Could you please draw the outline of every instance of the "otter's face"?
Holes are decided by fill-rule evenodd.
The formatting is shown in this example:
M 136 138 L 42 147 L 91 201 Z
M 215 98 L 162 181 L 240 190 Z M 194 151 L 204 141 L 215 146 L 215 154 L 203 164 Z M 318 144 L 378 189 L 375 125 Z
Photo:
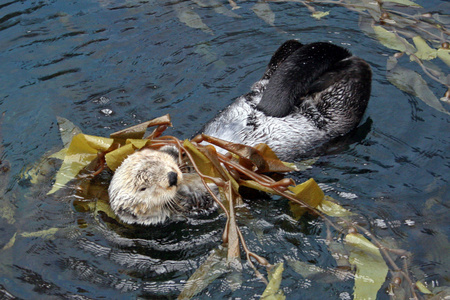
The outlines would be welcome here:
M 110 206 L 120 219 L 126 223 L 137 223 L 147 225 L 163 222 L 166 218 L 170 217 L 177 208 L 176 198 L 178 187 L 183 180 L 183 176 L 178 166 L 174 156 L 166 152 L 147 149 L 145 149 L 127 157 L 116 171 L 109 186 Z

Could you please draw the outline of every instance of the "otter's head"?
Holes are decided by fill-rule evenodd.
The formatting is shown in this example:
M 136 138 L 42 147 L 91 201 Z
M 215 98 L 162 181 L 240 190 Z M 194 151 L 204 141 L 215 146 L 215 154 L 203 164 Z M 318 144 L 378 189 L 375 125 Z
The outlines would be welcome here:
M 176 200 L 178 187 L 183 180 L 183 176 L 178 166 L 176 159 L 176 148 L 170 147 L 163 147 L 160 151 L 147 149 L 129 155 L 115 172 L 109 187 L 110 204 L 112 209 L 121 220 L 126 223 L 136 223 L 146 225 L 161 223 L 167 218 L 169 218 L 179 209 Z

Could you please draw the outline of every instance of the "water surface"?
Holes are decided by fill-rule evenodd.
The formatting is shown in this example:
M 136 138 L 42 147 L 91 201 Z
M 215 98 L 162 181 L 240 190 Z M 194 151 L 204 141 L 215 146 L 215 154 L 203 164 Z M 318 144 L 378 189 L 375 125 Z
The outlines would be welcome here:
M 216 7 L 200 6 L 193 1 L 79 1 L 10 1 L 0 5 L 0 63 L 1 67 L 0 112 L 4 114 L 0 132 L 4 149 L 1 159 L 9 162 L 11 169 L 2 179 L 2 209 L 0 247 L 4 247 L 16 233 L 15 244 L 0 254 L 0 296 L 12 295 L 23 299 L 87 297 L 115 299 L 141 296 L 151 298 L 176 298 L 188 278 L 220 243 L 225 218 L 219 213 L 197 219 L 147 228 L 124 228 L 73 204 L 83 200 L 74 192 L 59 196 L 46 196 L 52 181 L 37 189 L 24 172 L 43 156 L 62 147 L 56 117 L 60 116 L 70 120 L 88 134 L 106 136 L 117 130 L 169 113 L 175 126 L 167 132 L 181 138 L 189 138 L 207 121 L 260 78 L 271 55 L 284 40 L 295 38 L 303 42 L 326 41 L 345 46 L 371 64 L 374 73 L 372 97 L 360 128 L 352 135 L 321 156 L 311 169 L 294 175 L 299 182 L 314 177 L 327 193 L 347 208 L 361 215 L 363 225 L 379 237 L 411 252 L 414 275 L 431 286 L 448 286 L 448 227 L 449 116 L 431 108 L 415 97 L 400 91 L 386 80 L 386 58 L 394 53 L 363 33 L 358 26 L 359 14 L 333 4 L 322 8 L 332 13 L 319 21 L 312 18 L 305 7 L 297 3 L 269 3 L 275 17 L 274 27 L 256 15 L 252 9 L 256 2 L 239 2 L 240 9 L 233 11 L 226 0 Z M 242 227 L 250 248 L 275 263 L 287 259 L 304 261 L 326 268 L 335 264 L 324 243 L 326 228 L 320 219 L 307 217 L 298 222 L 292 219 L 288 201 L 269 198 L 247 203 L 255 219 Z M 346 299 L 352 293 L 353 281 L 331 282 L 305 279 L 287 265 L 283 278 L 282 289 L 289 299 L 314 298 Z M 223 275 L 200 294 L 199 298 L 257 298 L 265 288 L 248 265 L 244 265 L 242 284 L 236 291 L 230 289 L 230 279 Z M 428 10 L 439 10 L 445 1 L 434 0 L 424 4 Z M 204 25 L 195 27 L 184 18 L 194 17 L 193 12 L 200 16 Z M 432 92 L 441 96 L 446 89 L 430 81 Z M 46 231 L 48 235 L 26 236 L 20 234 Z M 108 185 L 108 177 L 98 179 L 100 185 Z M 388 296 L 380 291 L 380 300 Z

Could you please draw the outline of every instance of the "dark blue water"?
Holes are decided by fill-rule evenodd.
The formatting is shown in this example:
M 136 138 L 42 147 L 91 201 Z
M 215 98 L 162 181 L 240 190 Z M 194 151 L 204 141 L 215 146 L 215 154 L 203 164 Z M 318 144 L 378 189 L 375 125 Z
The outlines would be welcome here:
M 9 162 L 11 170 L 1 177 L 0 248 L 7 247 L 0 252 L 0 296 L 12 295 L 23 299 L 84 297 L 89 298 L 176 298 L 184 283 L 213 249 L 220 245 L 225 218 L 218 214 L 190 221 L 149 228 L 125 228 L 115 225 L 102 216 L 82 209 L 77 203 L 86 199 L 76 192 L 47 197 L 51 179 L 37 187 L 31 183 L 26 170 L 50 152 L 62 147 L 56 117 L 60 116 L 70 120 L 88 134 L 101 136 L 170 112 L 175 127 L 167 132 L 181 138 L 188 138 L 236 97 L 248 91 L 251 84 L 260 78 L 271 55 L 284 40 L 295 38 L 303 42 L 328 41 L 345 46 L 372 65 L 374 76 L 372 97 L 362 124 L 357 132 L 321 157 L 311 169 L 294 176 L 300 181 L 312 177 L 322 184 L 327 194 L 361 216 L 364 226 L 381 238 L 413 253 L 411 265 L 415 279 L 424 281 L 431 286 L 448 286 L 449 188 L 449 116 L 433 109 L 417 98 L 399 90 L 388 82 L 385 76 L 387 57 L 394 53 L 366 35 L 358 27 L 358 14 L 343 7 L 330 5 L 321 8 L 331 14 L 317 22 L 303 5 L 294 3 L 270 3 L 275 19 L 273 27 L 259 17 L 251 10 L 255 2 L 239 2 L 240 9 L 231 11 L 227 1 L 219 1 L 227 10 L 223 12 L 216 7 L 202 7 L 191 1 L 5 1 L 0 4 L 0 113 L 4 113 L 1 128 L 3 149 L 1 159 Z M 275 263 L 288 258 L 309 262 L 324 268 L 335 266 L 323 240 L 327 232 L 321 220 L 309 218 L 297 223 L 291 218 L 288 201 L 264 199 L 249 204 L 263 237 L 255 233 L 249 223 L 242 228 L 251 249 Z M 282 287 L 289 299 L 337 298 L 352 294 L 353 282 L 308 281 L 286 265 Z M 227 276 L 222 276 L 211 284 L 199 297 L 215 297 L 259 298 L 265 286 L 254 278 L 252 270 L 244 264 L 243 283 L 236 291 L 230 290 Z M 202 28 L 192 28 L 181 21 L 182 16 L 194 12 L 202 18 Z M 441 11 L 445 1 L 434 0 L 423 4 L 429 11 Z M 439 96 L 444 95 L 445 87 L 427 79 L 432 91 Z M 96 184 L 106 187 L 109 178 L 100 178 Z M 88 200 L 103 199 L 104 195 L 91 195 Z M 448 74 L 449 69 L 441 63 L 440 67 Z M 22 234 L 40 232 L 37 237 Z M 7 246 L 15 234 L 14 245 Z M 56 165 L 46 173 L 52 175 Z M 47 236 L 41 232 L 51 229 Z

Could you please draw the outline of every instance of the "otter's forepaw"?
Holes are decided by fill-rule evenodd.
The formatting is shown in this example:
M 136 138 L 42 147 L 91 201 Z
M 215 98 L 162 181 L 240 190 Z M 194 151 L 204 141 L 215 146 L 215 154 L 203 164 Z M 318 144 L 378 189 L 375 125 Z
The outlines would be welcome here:
M 215 210 L 216 204 L 213 198 L 207 188 L 206 188 L 198 175 L 194 173 L 188 173 L 183 175 L 183 183 L 179 186 L 178 193 L 178 197 L 181 206 L 185 208 L 186 212 L 191 213 L 208 211 L 211 209 Z M 218 196 L 219 195 L 219 191 L 216 185 L 212 184 L 208 184 L 208 186 L 213 193 Z

